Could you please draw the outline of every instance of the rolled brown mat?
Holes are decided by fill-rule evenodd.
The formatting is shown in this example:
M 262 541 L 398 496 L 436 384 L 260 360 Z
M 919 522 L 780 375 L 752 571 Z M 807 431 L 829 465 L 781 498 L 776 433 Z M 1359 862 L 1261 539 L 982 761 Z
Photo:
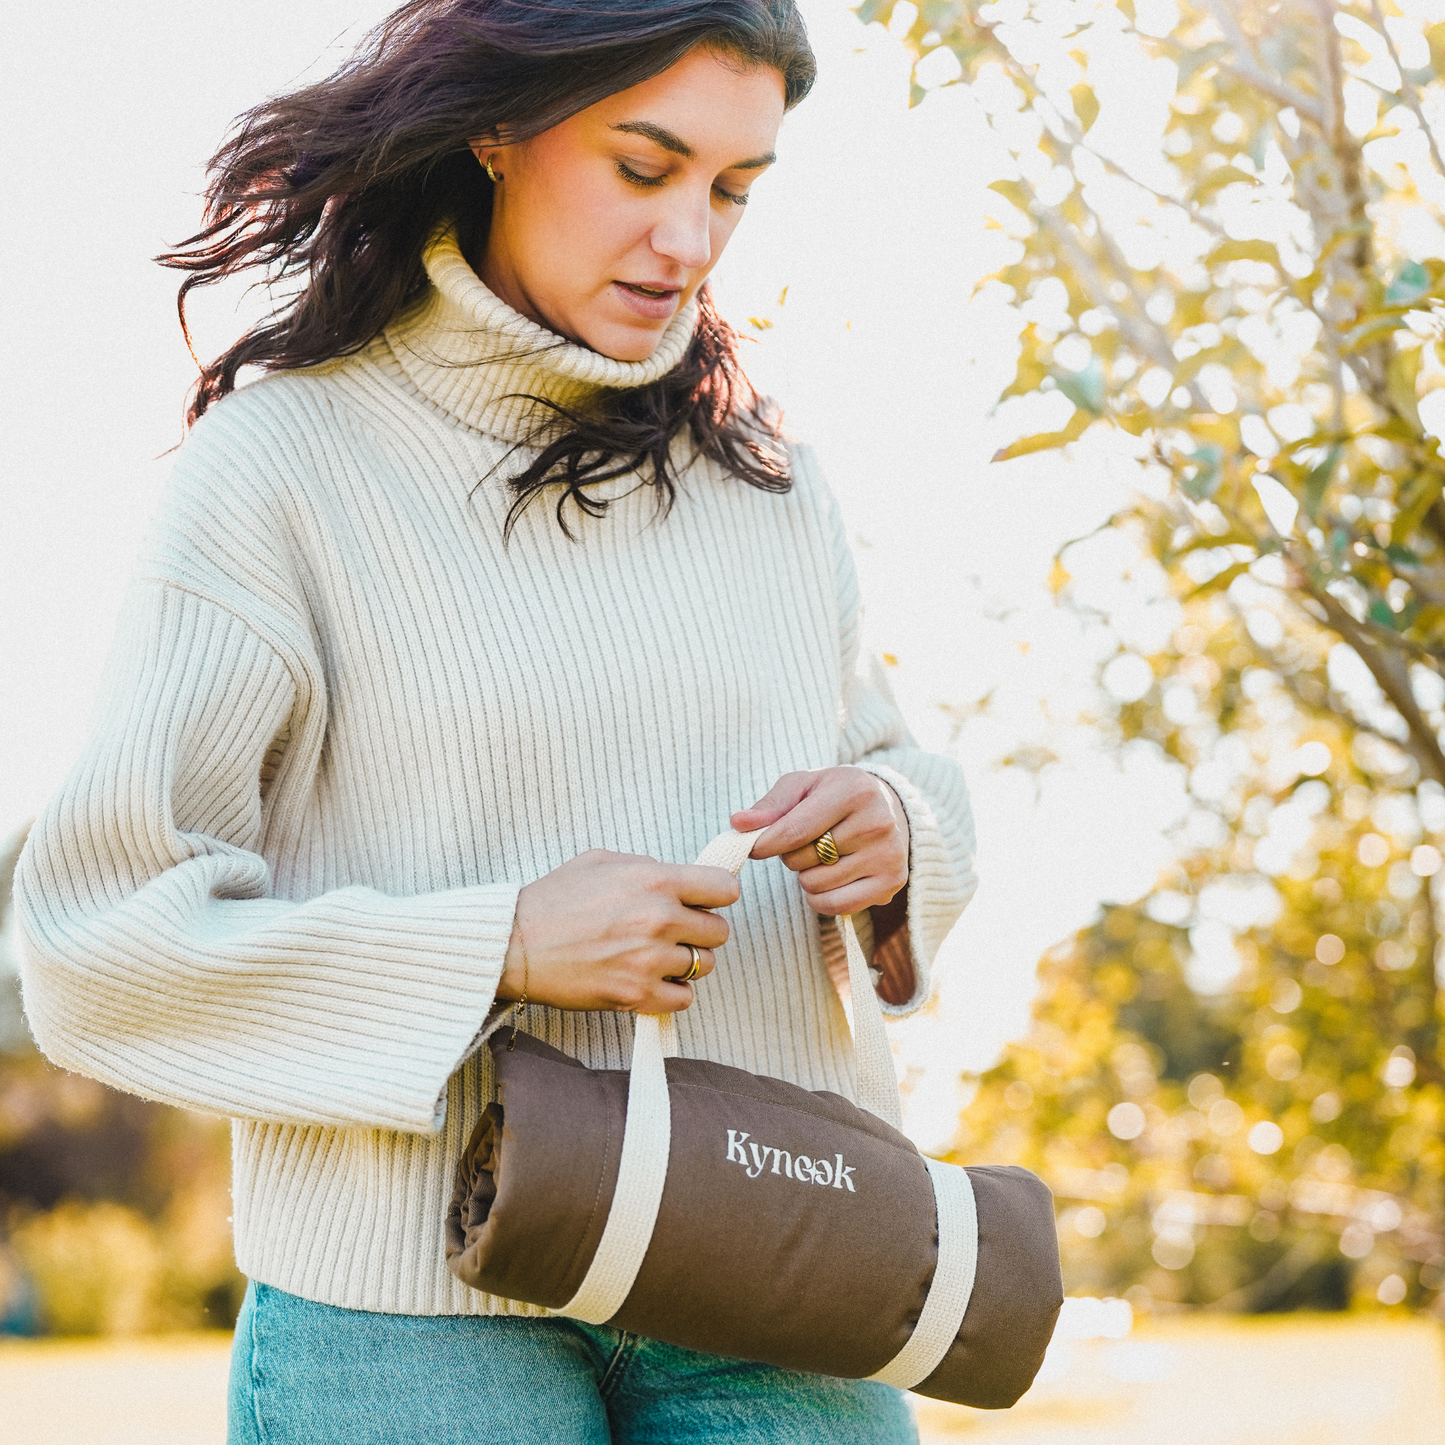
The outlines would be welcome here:
M 631 1289 L 610 1325 L 695 1350 L 836 1376 L 863 1379 L 883 1369 L 908 1345 L 928 1298 L 940 1246 L 934 1189 L 924 1158 L 903 1134 L 845 1099 L 708 1061 L 669 1057 L 665 1063 L 671 1119 L 666 1175 L 653 1233 Z M 527 1034 L 491 1039 L 499 1097 L 481 1117 L 462 1156 L 446 1224 L 446 1261 L 459 1280 L 490 1293 L 558 1310 L 576 1296 L 602 1241 L 617 1184 L 628 1109 L 628 1072 L 591 1069 Z M 912 1388 L 924 1395 L 985 1408 L 1007 1408 L 1029 1387 L 1042 1361 L 1063 1297 L 1051 1192 L 1034 1174 L 1013 1166 L 971 1166 L 966 1169 L 977 1214 L 977 1261 L 961 1326 L 935 1369 Z

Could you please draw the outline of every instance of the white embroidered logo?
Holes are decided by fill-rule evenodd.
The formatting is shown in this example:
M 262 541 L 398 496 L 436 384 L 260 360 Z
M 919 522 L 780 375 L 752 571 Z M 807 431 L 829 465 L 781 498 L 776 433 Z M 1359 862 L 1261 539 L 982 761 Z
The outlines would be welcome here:
M 743 1165 L 750 1179 L 757 1179 L 770 1164 L 772 1174 L 826 1187 L 841 1188 L 856 1194 L 852 1176 L 857 1166 L 844 1166 L 842 1154 L 837 1154 L 832 1162 L 803 1155 L 794 1156 L 786 1150 L 771 1146 L 762 1146 L 751 1140 L 750 1133 L 728 1129 L 726 1160 Z

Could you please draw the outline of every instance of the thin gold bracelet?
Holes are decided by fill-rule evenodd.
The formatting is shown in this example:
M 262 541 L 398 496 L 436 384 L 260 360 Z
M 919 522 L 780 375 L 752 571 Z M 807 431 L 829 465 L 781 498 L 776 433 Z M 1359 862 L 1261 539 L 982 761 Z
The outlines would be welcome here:
M 528 1008 L 529 962 L 524 939 L 518 922 L 516 926 L 523 959 L 524 969 L 523 987 L 519 999 L 514 1002 L 512 1012 L 512 1030 L 508 1045 L 508 1052 L 514 1049 L 518 1026 L 519 1017 Z

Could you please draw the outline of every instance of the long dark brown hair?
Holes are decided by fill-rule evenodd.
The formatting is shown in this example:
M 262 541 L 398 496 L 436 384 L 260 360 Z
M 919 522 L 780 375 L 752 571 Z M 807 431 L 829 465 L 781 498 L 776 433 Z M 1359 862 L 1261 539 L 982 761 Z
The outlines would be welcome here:
M 297 294 L 201 369 L 186 415 L 190 424 L 233 388 L 243 366 L 275 371 L 305 367 L 359 350 L 427 292 L 422 250 L 441 225 L 454 224 L 464 256 L 481 257 L 491 219 L 492 191 L 469 146 L 479 136 L 510 144 L 536 135 L 600 100 L 661 73 L 699 44 L 781 73 L 789 109 L 812 87 L 816 65 L 794 0 L 412 0 L 395 11 L 333 76 L 248 110 L 210 162 L 204 228 L 158 260 L 188 273 L 177 297 L 182 327 L 191 289 L 258 268 L 269 283 Z M 776 412 L 750 386 L 739 363 L 737 334 L 718 313 L 704 285 L 693 339 L 679 365 L 651 386 L 605 391 L 592 407 L 564 412 L 539 440 L 539 455 L 510 483 L 517 493 L 512 518 L 548 484 L 559 483 L 558 520 L 568 499 L 595 516 L 608 505 L 584 488 L 635 471 L 657 487 L 664 511 L 675 497 L 674 439 L 688 433 L 695 450 L 746 483 L 775 492 L 791 485 Z

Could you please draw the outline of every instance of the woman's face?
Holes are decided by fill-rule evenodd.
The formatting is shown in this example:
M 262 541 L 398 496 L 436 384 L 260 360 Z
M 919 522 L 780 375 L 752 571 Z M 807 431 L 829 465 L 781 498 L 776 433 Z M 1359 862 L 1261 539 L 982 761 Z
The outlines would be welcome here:
M 473 145 L 479 162 L 490 161 L 499 179 L 481 278 L 504 302 L 548 329 L 617 360 L 643 360 L 652 353 L 675 313 L 690 300 L 718 260 L 739 221 L 750 185 L 770 163 L 783 114 L 784 82 L 779 72 L 698 48 L 654 78 L 600 101 L 531 140 L 508 146 Z

